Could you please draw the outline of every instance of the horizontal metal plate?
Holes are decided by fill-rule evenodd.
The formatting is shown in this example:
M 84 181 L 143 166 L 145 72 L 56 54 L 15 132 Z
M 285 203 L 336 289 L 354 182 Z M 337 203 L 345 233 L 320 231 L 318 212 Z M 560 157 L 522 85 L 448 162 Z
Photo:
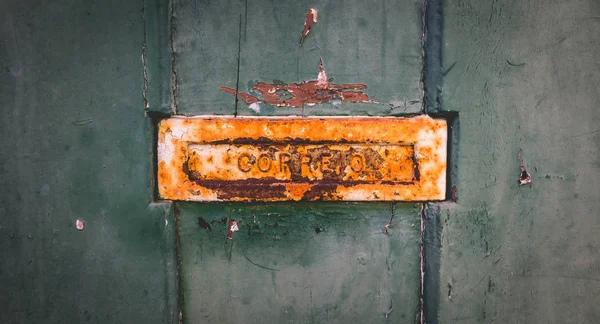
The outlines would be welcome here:
M 311 200 L 385 200 L 394 201 L 441 200 L 445 199 L 447 132 L 446 120 L 424 116 L 408 118 L 218 118 L 170 118 L 160 122 L 158 132 L 158 190 L 161 198 L 175 200 L 220 201 L 235 200 L 252 201 Z

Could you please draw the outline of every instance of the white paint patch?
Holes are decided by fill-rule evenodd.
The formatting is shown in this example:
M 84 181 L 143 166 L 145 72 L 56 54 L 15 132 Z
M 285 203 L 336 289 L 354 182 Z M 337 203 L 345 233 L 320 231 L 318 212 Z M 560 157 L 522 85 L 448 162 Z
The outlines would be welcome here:
M 158 161 L 163 161 L 168 164 L 173 159 L 175 152 L 175 146 L 173 145 L 171 140 L 175 137 L 173 135 L 172 130 L 164 133 L 164 140 L 159 142 L 157 146 L 157 153 Z M 160 124 L 159 127 L 163 127 Z
M 224 123 L 221 127 L 222 129 L 233 128 L 234 128 L 234 126 L 228 123 Z
M 446 128 L 441 128 L 436 132 L 429 130 L 421 130 L 418 134 L 418 143 L 415 147 L 415 155 L 420 162 L 420 170 L 425 173 L 431 169 L 435 169 L 440 165 L 445 165 L 447 157 L 447 132 Z M 437 190 L 441 193 L 445 193 L 446 181 L 446 171 L 439 175 L 439 178 L 434 181 L 422 186 L 428 187 L 434 184 L 437 186 Z M 421 147 L 430 147 L 435 149 L 428 154 L 421 153 Z M 436 138 L 442 141 L 440 146 L 436 145 L 435 142 Z M 431 118 L 429 117 L 416 117 L 419 118 Z
M 313 23 L 317 23 L 317 10 L 316 10 L 312 8 L 311 7 L 310 11 L 313 17 Z
M 326 87 L 329 85 L 328 80 L 326 73 L 326 72 L 323 67 L 323 69 L 321 69 L 318 75 L 317 82 L 317 86 L 322 87 Z
M 253 103 L 249 105 L 249 109 L 250 109 L 257 113 L 260 113 L 260 107 L 259 103 L 255 103 L 257 102 Z

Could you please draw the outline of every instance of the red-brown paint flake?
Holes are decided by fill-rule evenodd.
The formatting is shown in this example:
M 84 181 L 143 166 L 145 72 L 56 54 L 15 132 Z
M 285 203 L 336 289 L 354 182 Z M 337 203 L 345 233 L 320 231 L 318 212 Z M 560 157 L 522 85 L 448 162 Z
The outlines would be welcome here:
M 227 237 L 229 239 L 233 239 L 233 233 L 239 230 L 239 229 L 238 225 L 236 221 L 232 219 L 229 220 L 229 221 Z
M 230 94 L 235 95 L 237 94 L 240 99 L 241 99 L 248 104 L 250 104 L 255 103 L 260 101 L 259 99 L 253 96 L 246 93 L 240 92 L 236 92 L 236 90 L 228 87 L 223 86 L 219 88 L 219 89 Z
M 310 9 L 309 9 L 306 16 L 304 25 L 301 37 L 300 44 L 301 45 L 309 33 L 313 24 L 317 23 L 317 10 L 316 10 L 312 8 Z
M 270 105 L 296 107 L 300 108 L 308 104 L 314 104 L 328 102 L 335 98 L 347 102 L 375 103 L 375 101 L 370 100 L 367 94 L 359 90 L 368 88 L 363 84 L 337 84 L 329 83 L 321 60 L 319 68 L 320 70 L 317 80 L 306 81 L 300 83 L 282 84 L 271 84 L 260 82 L 251 87 L 251 90 L 258 92 L 263 98 L 262 100 L 255 96 L 242 92 L 238 92 L 233 88 L 222 86 L 220 90 L 237 96 L 247 104 L 251 104 L 259 102 L 263 102 Z
M 521 171 L 519 179 L 519 184 L 521 185 L 525 185 L 531 183 L 532 181 L 531 177 L 528 171 L 526 170 L 523 159 L 521 157 L 521 150 L 520 152 L 519 150 L 518 157 L 520 161 L 520 169 Z

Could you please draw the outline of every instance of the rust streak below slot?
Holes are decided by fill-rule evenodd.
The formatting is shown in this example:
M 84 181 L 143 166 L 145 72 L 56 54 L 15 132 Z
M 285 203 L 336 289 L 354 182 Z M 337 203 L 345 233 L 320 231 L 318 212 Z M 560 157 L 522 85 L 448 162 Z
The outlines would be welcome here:
M 172 118 L 160 121 L 158 138 L 158 188 L 161 198 L 175 200 L 220 201 L 346 200 L 357 201 L 372 200 L 405 201 L 444 200 L 445 196 L 447 121 L 423 116 L 409 118 Z

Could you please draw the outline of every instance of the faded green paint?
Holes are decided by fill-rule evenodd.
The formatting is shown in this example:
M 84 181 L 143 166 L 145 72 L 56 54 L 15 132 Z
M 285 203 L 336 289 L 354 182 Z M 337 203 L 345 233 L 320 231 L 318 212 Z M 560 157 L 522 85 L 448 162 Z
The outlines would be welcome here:
M 235 111 L 234 99 L 231 95 L 219 90 L 219 86 L 235 84 L 237 73 L 239 46 L 240 18 L 243 13 L 243 2 L 239 0 L 207 1 L 184 0 L 172 2 L 172 47 L 173 51 L 176 106 L 176 113 L 187 115 L 209 115 L 218 114 L 233 115 Z
M 600 2 L 592 0 L 574 1 L 448 1 L 443 6 L 443 64 L 446 71 L 441 108 L 460 112 L 460 129 L 457 165 L 458 202 L 441 204 L 438 222 L 441 227 L 441 266 L 439 276 L 439 323 L 596 323 L 600 321 L 599 214 L 600 155 L 598 142 L 600 138 L 600 64 L 598 60 L 600 24 Z M 518 186 L 519 167 L 518 150 L 533 180 L 531 186 Z
M 169 112 L 173 104 L 181 114 L 235 114 L 235 99 L 217 87 L 237 85 L 239 52 L 239 87 L 246 92 L 256 81 L 288 83 L 317 78 L 319 57 L 323 58 L 328 76 L 338 83 L 365 83 L 369 96 L 381 104 L 323 104 L 304 108 L 304 115 L 391 115 L 418 111 L 421 107 L 421 1 L 359 2 L 175 1 L 172 7 L 158 0 L 89 2 L 25 0 L 0 3 L 0 130 L 0 251 L 0 323 L 173 323 L 178 321 L 173 211 L 178 210 L 183 311 L 186 322 L 227 320 L 322 322 L 326 321 L 383 322 L 389 299 L 393 300 L 389 322 L 413 322 L 419 306 L 419 207 L 397 204 L 389 235 L 377 234 L 393 214 L 390 204 L 180 204 L 152 204 L 151 123 L 144 115 L 144 84 L 150 111 Z M 461 117 L 453 124 L 452 183 L 457 185 L 458 202 L 429 205 L 425 212 L 425 306 L 427 323 L 599 323 L 600 273 L 598 266 L 599 178 L 600 65 L 597 60 L 600 6 L 596 1 L 429 1 L 425 83 L 428 111 L 458 111 Z M 215 222 L 210 232 L 200 226 L 198 216 L 207 221 L 242 217 L 241 230 L 227 241 L 222 223 Z M 319 10 L 319 19 L 301 48 L 297 47 L 306 10 L 313 7 Z M 518 186 L 519 150 L 533 179 L 532 186 Z M 262 106 L 261 115 L 297 113 L 295 109 Z M 249 235 L 245 223 L 255 218 L 262 223 Z M 237 102 L 239 115 L 255 115 L 243 102 Z M 83 232 L 75 229 L 77 218 L 85 222 Z M 388 274 L 384 259 L 393 260 Z M 143 43 L 146 81 L 141 58 Z
M 390 203 L 347 203 L 221 204 L 205 204 L 179 203 L 178 225 L 182 290 L 184 298 L 183 319 L 188 323 L 325 323 L 330 322 L 349 323 L 414 323 L 418 312 L 420 279 L 420 204 L 395 205 L 393 211 Z M 233 239 L 227 239 L 228 219 L 238 221 L 239 231 L 233 233 Z M 391 221 L 387 235 L 384 230 Z
M 151 162 L 150 121 L 144 117 L 141 53 L 143 34 L 141 2 L 103 1 L 94 3 L 89 1 L 3 1 L 0 5 L 0 130 L 3 139 L 0 145 L 0 323 L 165 323 L 176 320 L 177 310 L 170 297 L 176 295 L 174 257 L 174 224 L 167 205 L 151 205 Z M 79 232 L 75 226 L 77 218 L 84 222 L 85 228 Z
M 189 115 L 235 114 L 235 97 L 217 89 L 221 86 L 236 88 L 239 74 L 239 90 L 247 93 L 256 82 L 277 83 L 290 83 L 316 79 L 319 72 L 319 58 L 323 59 L 328 78 L 332 78 L 335 83 L 362 83 L 368 86 L 365 92 L 378 104 L 335 102 L 297 108 L 275 107 L 261 103 L 260 114 L 251 109 L 241 99 L 237 104 L 237 113 L 241 115 L 388 115 L 419 112 L 422 107 L 420 85 L 422 66 L 421 41 L 421 1 L 413 0 L 391 1 L 337 1 L 322 2 L 300 1 L 217 1 L 210 3 L 189 0 L 175 2 L 174 11 L 174 47 L 176 62 L 178 113 Z M 308 8 L 318 9 L 318 21 L 300 47 L 299 41 Z

